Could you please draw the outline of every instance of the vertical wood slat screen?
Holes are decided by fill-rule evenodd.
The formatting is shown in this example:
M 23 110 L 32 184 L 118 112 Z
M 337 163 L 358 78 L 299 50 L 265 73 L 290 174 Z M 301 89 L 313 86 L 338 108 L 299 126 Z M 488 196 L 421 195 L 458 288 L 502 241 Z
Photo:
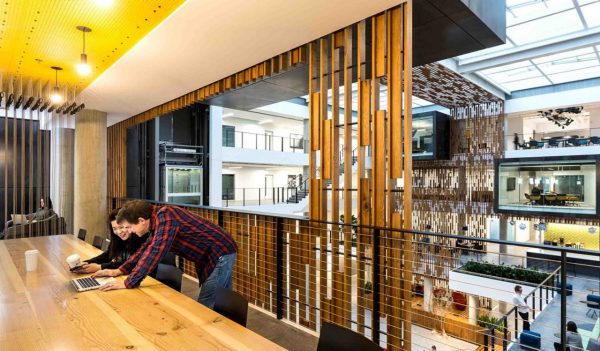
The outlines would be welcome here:
M 285 221 L 287 256 L 290 260 L 285 289 L 288 300 L 285 318 L 317 331 L 322 321 L 330 321 L 368 333 L 374 326 L 368 317 L 374 306 L 373 294 L 365 287 L 373 283 L 373 275 L 383 273 L 373 271 L 374 234 L 372 230 L 354 234 L 351 224 L 354 215 L 362 225 L 378 224 L 384 227 L 411 228 L 412 204 L 404 195 L 412 186 L 410 157 L 412 145 L 410 128 L 412 123 L 410 99 L 411 93 L 412 1 L 406 1 L 401 5 L 266 61 L 110 127 L 108 131 L 108 195 L 112 198 L 126 197 L 125 153 L 127 128 L 196 102 L 200 102 L 302 64 L 309 65 L 309 122 L 310 144 L 309 156 L 310 218 L 338 222 L 343 213 L 345 227 L 308 221 Z M 238 243 L 240 251 L 235 271 L 235 287 L 253 302 L 272 311 L 273 276 L 259 276 L 254 265 L 255 259 L 268 257 L 273 242 L 266 233 L 273 232 L 272 221 L 257 215 L 239 215 L 232 218 L 225 216 L 223 226 L 232 232 Z M 409 307 L 411 268 L 408 252 L 382 250 L 379 267 L 392 264 L 396 269 L 381 282 L 380 297 L 395 290 L 395 298 L 382 305 L 382 316 L 388 315 L 387 339 L 389 350 L 410 349 L 410 331 L 401 324 L 410 321 Z M 387 87 L 390 98 L 388 103 L 381 102 L 381 91 Z M 356 102 L 352 95 L 353 80 L 359 86 L 359 96 Z M 352 241 L 356 242 L 358 256 L 355 261 L 351 256 Z M 358 120 L 352 120 L 352 104 L 358 104 Z M 201 214 L 216 220 L 214 212 L 202 209 Z M 378 181 L 374 183 L 372 167 L 376 161 Z M 193 267 L 186 266 L 186 271 L 194 275 Z M 357 283 L 350 278 L 356 269 Z M 377 161 L 372 157 L 378 151 Z M 406 265 L 399 266 L 403 258 Z
M 41 81 L 28 78 L 0 74 L 0 103 L 3 111 L 0 115 L 0 196 L 2 203 L 0 210 L 0 218 L 6 238 L 61 234 L 66 231 L 72 218 L 72 203 L 63 198 L 59 195 L 73 192 L 63 188 L 67 185 L 62 179 L 72 179 L 72 174 L 62 174 L 69 171 L 60 162 L 65 155 L 58 146 L 64 140 L 65 130 L 69 129 L 68 118 L 84 107 L 75 101 L 76 90 L 64 85 L 61 93 L 66 101 L 60 104 L 51 104 L 49 100 L 49 82 L 42 85 Z M 40 220 L 19 225 L 10 222 L 12 214 L 25 214 L 31 215 L 40 207 L 40 198 L 44 198 L 47 208 L 52 201 L 54 211 L 58 216 L 48 220 Z
M 412 152 L 411 83 L 411 2 L 404 4 L 320 39 L 308 47 L 311 80 L 309 85 L 311 140 L 309 176 L 311 180 L 309 215 L 311 219 L 337 222 L 343 213 L 345 224 L 350 225 L 355 214 L 360 225 L 373 225 L 381 227 L 412 228 L 411 177 L 411 157 L 404 157 Z M 334 256 L 331 268 L 327 266 L 332 255 L 324 252 L 340 252 L 346 268 L 350 265 L 348 248 L 342 246 L 340 242 L 348 243 L 350 233 L 346 231 L 339 236 L 331 225 L 315 227 L 314 232 L 322 235 L 319 253 L 321 281 L 320 302 L 321 318 L 349 327 L 356 322 L 359 333 L 373 328 L 373 322 L 366 319 L 365 309 L 373 310 L 373 297 L 361 288 L 371 283 L 373 263 L 370 258 L 374 249 L 373 232 L 362 233 L 357 243 L 357 256 L 367 258 L 358 262 L 358 288 L 341 279 L 347 274 L 339 274 L 340 266 Z M 410 304 L 410 261 L 405 255 L 402 272 L 381 283 L 383 296 L 395 289 L 400 292 L 392 302 L 386 313 L 400 315 L 397 319 L 389 318 L 387 334 L 388 346 L 392 349 L 410 346 L 410 336 L 406 329 L 402 335 L 402 321 L 409 321 L 410 316 L 405 304 Z M 357 189 L 352 186 L 352 159 L 353 143 L 357 149 Z M 382 257 L 383 264 L 400 264 L 402 256 Z M 357 294 L 357 316 L 350 316 L 352 293 Z M 351 93 L 352 77 L 357 77 L 358 94 L 354 102 Z M 340 89 L 344 94 L 344 122 L 340 124 Z M 356 122 L 348 111 L 353 102 L 359 106 Z M 381 102 L 381 91 L 386 88 L 388 92 L 387 105 Z M 356 208 L 351 208 L 354 198 L 357 204 Z M 340 211 L 340 195 L 344 206 Z M 340 310 L 349 315 L 339 315 Z M 411 245 L 409 239 L 403 244 Z M 343 158 L 338 151 L 343 149 Z M 352 62 L 353 54 L 357 62 Z M 411 251 L 408 245 L 406 253 Z

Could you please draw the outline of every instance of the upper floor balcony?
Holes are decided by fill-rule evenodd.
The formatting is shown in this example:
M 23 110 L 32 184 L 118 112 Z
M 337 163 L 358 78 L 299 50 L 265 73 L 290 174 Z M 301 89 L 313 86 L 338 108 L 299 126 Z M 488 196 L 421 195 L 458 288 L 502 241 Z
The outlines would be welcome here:
M 235 131 L 228 132 L 226 128 L 223 131 L 223 162 L 240 163 L 254 163 L 270 165 L 283 165 L 308 166 L 308 142 L 303 135 L 290 133 L 290 137 L 277 136 L 267 133 L 258 133 Z

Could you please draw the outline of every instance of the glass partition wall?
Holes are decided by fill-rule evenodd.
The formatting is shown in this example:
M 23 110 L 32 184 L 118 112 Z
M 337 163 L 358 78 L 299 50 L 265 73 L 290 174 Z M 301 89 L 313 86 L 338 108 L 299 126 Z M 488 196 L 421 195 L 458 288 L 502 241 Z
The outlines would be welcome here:
M 517 213 L 525 211 L 532 212 L 562 214 L 569 216 L 574 214 L 593 216 L 597 215 L 598 179 L 598 157 L 582 157 L 577 159 L 569 158 L 519 159 L 509 159 L 501 160 L 496 163 L 496 177 L 495 192 L 496 210 L 500 212 Z

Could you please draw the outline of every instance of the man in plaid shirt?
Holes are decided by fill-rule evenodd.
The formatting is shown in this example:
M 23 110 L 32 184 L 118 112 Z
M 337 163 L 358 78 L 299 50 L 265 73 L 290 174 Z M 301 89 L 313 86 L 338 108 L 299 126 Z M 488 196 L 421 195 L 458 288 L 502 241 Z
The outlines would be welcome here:
M 97 271 L 93 276 L 116 276 L 124 274 L 130 275 L 123 281 L 116 281 L 105 284 L 100 289 L 106 291 L 110 290 L 137 287 L 146 276 L 155 269 L 163 257 L 171 251 L 195 263 L 201 288 L 197 301 L 213 309 L 215 298 L 215 292 L 218 287 L 231 288 L 232 272 L 237 252 L 236 243 L 230 234 L 218 226 L 193 213 L 176 206 L 154 206 L 143 200 L 133 200 L 124 205 L 117 216 L 117 222 L 136 235 L 140 236 L 151 233 L 145 244 L 123 264 L 118 269 Z

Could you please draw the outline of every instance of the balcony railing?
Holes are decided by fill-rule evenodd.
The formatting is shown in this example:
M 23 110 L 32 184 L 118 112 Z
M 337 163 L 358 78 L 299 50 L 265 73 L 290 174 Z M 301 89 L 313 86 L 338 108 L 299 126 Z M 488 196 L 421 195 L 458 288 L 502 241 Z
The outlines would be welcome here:
M 294 138 L 247 132 L 235 131 L 233 135 L 223 136 L 223 146 L 230 147 L 259 150 L 284 152 L 303 153 L 307 153 L 308 147 L 308 141 L 301 137 Z
M 551 350 L 555 341 L 566 345 L 566 325 L 568 320 L 577 322 L 585 346 L 600 326 L 592 313 L 598 313 L 598 304 L 592 302 L 600 287 L 600 252 L 520 242 L 511 242 L 467 236 L 308 220 L 301 217 L 260 214 L 246 211 L 194 206 L 183 206 L 228 230 L 238 243 L 238 254 L 234 272 L 234 289 L 242 294 L 253 304 L 293 324 L 319 332 L 322 321 L 329 321 L 357 331 L 389 350 L 409 349 L 411 325 L 427 329 L 442 329 L 450 336 L 490 349 L 506 350 L 515 345 L 528 346 L 526 338 L 519 338 L 521 319 L 515 319 L 511 297 L 516 284 L 532 289 L 526 301 L 535 313 L 530 329 L 541 333 L 541 349 Z M 475 274 L 471 283 L 475 292 L 449 291 L 450 273 L 466 265 L 469 261 L 494 263 L 493 269 Z M 416 332 L 420 338 L 413 338 L 412 350 L 428 349 L 433 345 L 447 342 L 433 334 Z M 493 328 L 483 323 L 493 317 L 499 319 L 503 326 Z M 184 271 L 194 277 L 194 265 L 184 261 Z M 114 199 L 110 202 L 113 208 L 121 206 L 127 199 Z M 486 287 L 476 283 L 483 278 L 497 282 Z M 487 298 L 484 290 L 503 297 Z M 426 345 L 414 344 L 416 339 L 425 340 Z
M 273 204 L 298 203 L 308 194 L 304 192 L 302 187 L 289 187 L 253 188 L 247 187 L 245 188 L 236 188 L 224 189 L 222 196 L 222 206 L 226 207 L 235 206 L 259 206 Z

